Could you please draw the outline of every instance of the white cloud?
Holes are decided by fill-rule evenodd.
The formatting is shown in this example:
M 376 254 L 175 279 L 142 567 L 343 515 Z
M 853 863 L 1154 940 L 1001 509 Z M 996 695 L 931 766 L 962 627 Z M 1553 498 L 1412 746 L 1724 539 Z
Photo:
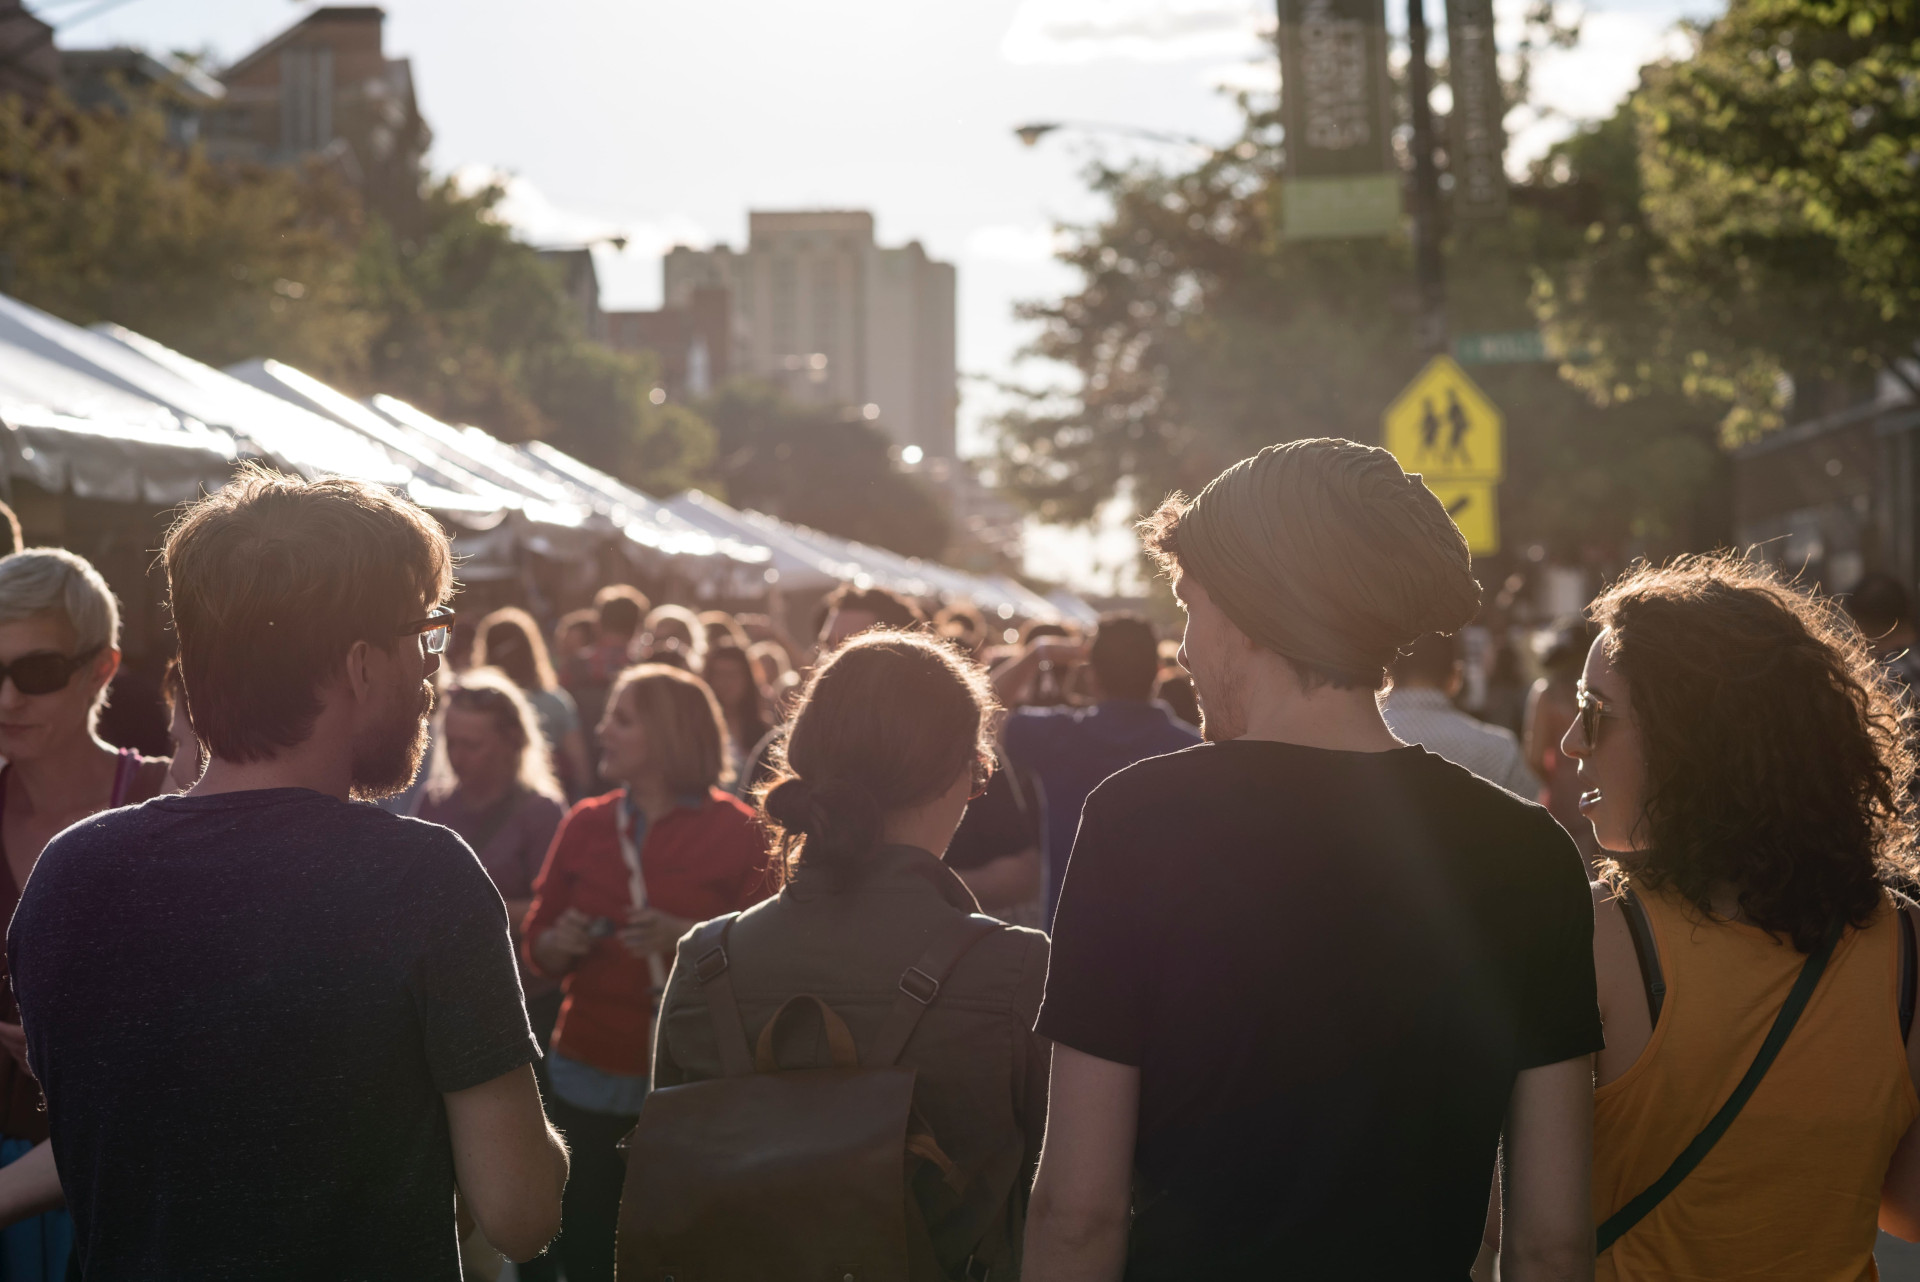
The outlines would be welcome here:
M 625 256 L 658 258 L 678 243 L 702 248 L 712 243 L 713 237 L 695 220 L 678 214 L 656 219 L 627 220 L 570 209 L 558 205 L 526 177 L 487 165 L 469 164 L 454 169 L 453 178 L 462 190 L 473 191 L 492 183 L 500 184 L 505 194 L 494 210 L 499 219 L 519 232 L 522 239 L 541 247 L 576 246 L 617 236 L 626 237 Z
M 1052 259 L 1063 243 L 1064 238 L 1054 225 L 1046 222 L 1025 225 L 999 224 L 978 227 L 967 235 L 963 253 L 967 260 L 1025 264 L 1043 263 Z
M 1606 118 L 1638 83 L 1640 68 L 1661 58 L 1685 55 L 1689 41 L 1671 10 L 1584 8 L 1580 39 L 1573 49 L 1544 51 L 1536 60 L 1532 80 L 1536 102 L 1509 115 L 1508 168 L 1517 175 L 1582 122 Z M 1503 48 L 1512 49 L 1521 38 L 1522 16 L 1529 0 L 1496 0 L 1497 28 Z
M 1022 0 L 1002 40 L 1001 57 L 1015 64 L 1081 63 L 1109 59 L 1159 62 L 1244 55 L 1272 29 L 1271 7 L 1256 0 Z

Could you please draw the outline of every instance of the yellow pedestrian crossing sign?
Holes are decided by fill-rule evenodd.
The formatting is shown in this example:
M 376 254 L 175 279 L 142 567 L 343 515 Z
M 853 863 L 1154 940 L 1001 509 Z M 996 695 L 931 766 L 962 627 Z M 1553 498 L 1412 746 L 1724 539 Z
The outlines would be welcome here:
M 1504 477 L 1504 423 L 1501 413 L 1450 355 L 1435 356 L 1388 408 L 1383 419 L 1385 447 L 1409 473 L 1420 473 L 1437 494 L 1443 481 L 1497 482 Z

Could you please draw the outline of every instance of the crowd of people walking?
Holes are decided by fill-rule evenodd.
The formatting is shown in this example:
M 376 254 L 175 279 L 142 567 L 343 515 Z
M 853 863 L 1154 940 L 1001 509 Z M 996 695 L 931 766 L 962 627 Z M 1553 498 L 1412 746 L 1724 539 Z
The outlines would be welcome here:
M 1518 734 L 1461 714 L 1459 634 L 1483 608 L 1465 542 L 1435 495 L 1377 448 L 1311 439 L 1265 449 L 1142 523 L 1187 621 L 1177 648 L 1140 615 L 1108 615 L 1090 637 L 1036 624 L 1014 641 L 963 605 L 935 612 L 876 588 L 835 592 L 803 642 L 777 617 L 686 609 L 619 583 L 549 629 L 516 607 L 460 620 L 450 545 L 431 517 L 379 487 L 248 470 L 180 515 L 162 552 L 179 657 L 169 676 L 175 759 L 112 748 L 96 729 L 119 658 L 117 601 L 83 558 L 52 548 L 0 556 L 0 905 L 10 916 L 0 1014 L 0 1279 L 452 1279 L 515 1259 L 522 1279 L 908 1278 L 1054 1282 L 1301 1276 L 1574 1279 L 1871 1279 L 1876 1229 L 1920 1240 L 1920 989 L 1908 604 L 1896 582 L 1837 601 L 1732 553 L 1631 568 L 1548 646 Z

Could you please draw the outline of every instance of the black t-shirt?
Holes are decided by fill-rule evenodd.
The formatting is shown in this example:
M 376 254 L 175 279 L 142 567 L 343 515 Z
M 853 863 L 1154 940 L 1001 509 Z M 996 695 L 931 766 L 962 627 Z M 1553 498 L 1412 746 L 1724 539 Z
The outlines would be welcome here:
M 1122 770 L 1089 797 L 1060 899 L 1040 1033 L 1076 1050 L 1142 1070 L 1129 1279 L 1342 1278 L 1467 1279 L 1483 1226 L 1498 1135 L 1517 1071 L 1595 1052 L 1602 1044 L 1591 955 L 1593 916 L 1584 863 L 1570 839 L 1546 812 L 1417 747 L 1355 754 L 1271 742 L 1240 741 L 1199 746 Z
M 301 788 L 166 798 L 92 817 L 54 839 L 33 871 L 8 934 L 8 952 L 33 1068 L 46 1089 L 55 1154 L 75 1222 L 77 1250 L 89 1282 L 129 1279 L 459 1279 L 453 1168 L 442 1095 L 486 1082 L 535 1059 L 501 897 L 469 848 L 449 830 Z

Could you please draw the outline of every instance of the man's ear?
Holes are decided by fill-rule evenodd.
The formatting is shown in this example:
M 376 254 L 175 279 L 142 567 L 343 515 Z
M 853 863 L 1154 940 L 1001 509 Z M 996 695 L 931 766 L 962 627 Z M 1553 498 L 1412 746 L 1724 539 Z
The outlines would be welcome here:
M 373 665 L 378 662 L 375 656 L 375 647 L 365 640 L 358 640 L 353 643 L 346 655 L 343 670 L 346 687 L 356 702 L 363 701 L 368 697 L 375 683 Z

